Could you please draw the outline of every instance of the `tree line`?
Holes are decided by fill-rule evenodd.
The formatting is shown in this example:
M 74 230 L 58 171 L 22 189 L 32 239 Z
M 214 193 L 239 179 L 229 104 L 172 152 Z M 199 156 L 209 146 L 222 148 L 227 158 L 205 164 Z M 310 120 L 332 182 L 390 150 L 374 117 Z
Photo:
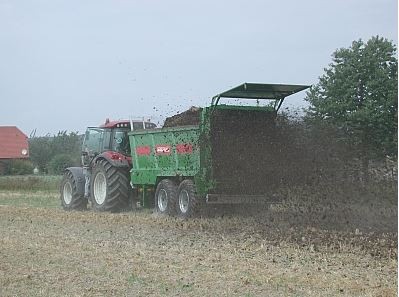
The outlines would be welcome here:
M 49 135 L 42 137 L 34 137 L 29 140 L 30 154 L 30 159 L 34 166 L 38 168 L 40 172 L 45 173 L 58 174 L 62 173 L 63 169 L 69 166 L 80 166 L 80 159 L 83 136 L 75 132 L 60 131 L 55 135 L 51 136 Z

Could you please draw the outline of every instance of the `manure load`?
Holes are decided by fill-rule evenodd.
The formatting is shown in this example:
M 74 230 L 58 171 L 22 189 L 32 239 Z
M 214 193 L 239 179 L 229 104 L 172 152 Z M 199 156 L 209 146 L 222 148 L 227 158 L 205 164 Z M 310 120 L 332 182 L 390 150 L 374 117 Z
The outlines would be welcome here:
M 199 125 L 200 123 L 200 115 L 202 111 L 202 108 L 193 106 L 186 111 L 185 111 L 167 118 L 166 119 L 164 123 L 163 128 L 191 125 Z

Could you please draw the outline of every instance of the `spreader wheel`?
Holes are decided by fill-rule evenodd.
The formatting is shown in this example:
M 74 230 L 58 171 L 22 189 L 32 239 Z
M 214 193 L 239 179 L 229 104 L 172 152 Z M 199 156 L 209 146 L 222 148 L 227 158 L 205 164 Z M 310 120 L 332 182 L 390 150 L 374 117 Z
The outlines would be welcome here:
M 159 182 L 155 194 L 155 207 L 157 212 L 161 214 L 174 215 L 176 214 L 176 210 L 177 192 L 177 188 L 176 183 L 169 179 L 164 179 Z
M 178 195 L 177 212 L 179 217 L 186 218 L 195 217 L 199 215 L 202 207 L 202 201 L 198 196 L 196 190 L 195 184 L 192 180 L 186 179 L 179 184 L 178 191 Z

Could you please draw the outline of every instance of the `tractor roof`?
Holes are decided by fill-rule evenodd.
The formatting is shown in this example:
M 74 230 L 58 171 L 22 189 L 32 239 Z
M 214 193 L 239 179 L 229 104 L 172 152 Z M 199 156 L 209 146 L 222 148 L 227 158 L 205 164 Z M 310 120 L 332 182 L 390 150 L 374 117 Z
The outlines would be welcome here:
M 100 128 L 110 128 L 125 127 L 129 127 L 130 129 L 130 123 L 152 123 L 148 120 L 131 120 L 133 121 L 127 120 L 119 120 L 111 121 L 108 119 L 106 119 L 105 123 L 101 125 L 100 124 Z
M 100 124 L 100 128 L 115 128 L 121 126 L 119 125 L 123 125 L 127 124 L 130 128 L 130 121 L 128 120 L 123 120 L 109 121 L 109 119 L 107 119 L 105 123 L 101 125 Z
M 243 83 L 243 84 L 221 93 L 214 97 L 229 98 L 257 99 L 266 99 L 277 100 L 282 99 L 288 96 L 306 89 L 311 86 L 305 85 L 299 85 L 277 84 L 271 84 L 249 83 Z

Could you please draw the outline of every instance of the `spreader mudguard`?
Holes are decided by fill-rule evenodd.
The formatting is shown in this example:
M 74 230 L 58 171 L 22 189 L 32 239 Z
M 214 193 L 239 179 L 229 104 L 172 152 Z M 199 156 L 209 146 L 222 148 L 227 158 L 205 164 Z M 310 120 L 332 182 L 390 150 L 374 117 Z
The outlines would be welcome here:
M 83 168 L 79 167 L 69 167 L 64 170 L 67 171 L 71 172 L 76 183 L 78 193 L 82 195 L 84 195 L 85 179 L 85 177 L 83 173 Z

